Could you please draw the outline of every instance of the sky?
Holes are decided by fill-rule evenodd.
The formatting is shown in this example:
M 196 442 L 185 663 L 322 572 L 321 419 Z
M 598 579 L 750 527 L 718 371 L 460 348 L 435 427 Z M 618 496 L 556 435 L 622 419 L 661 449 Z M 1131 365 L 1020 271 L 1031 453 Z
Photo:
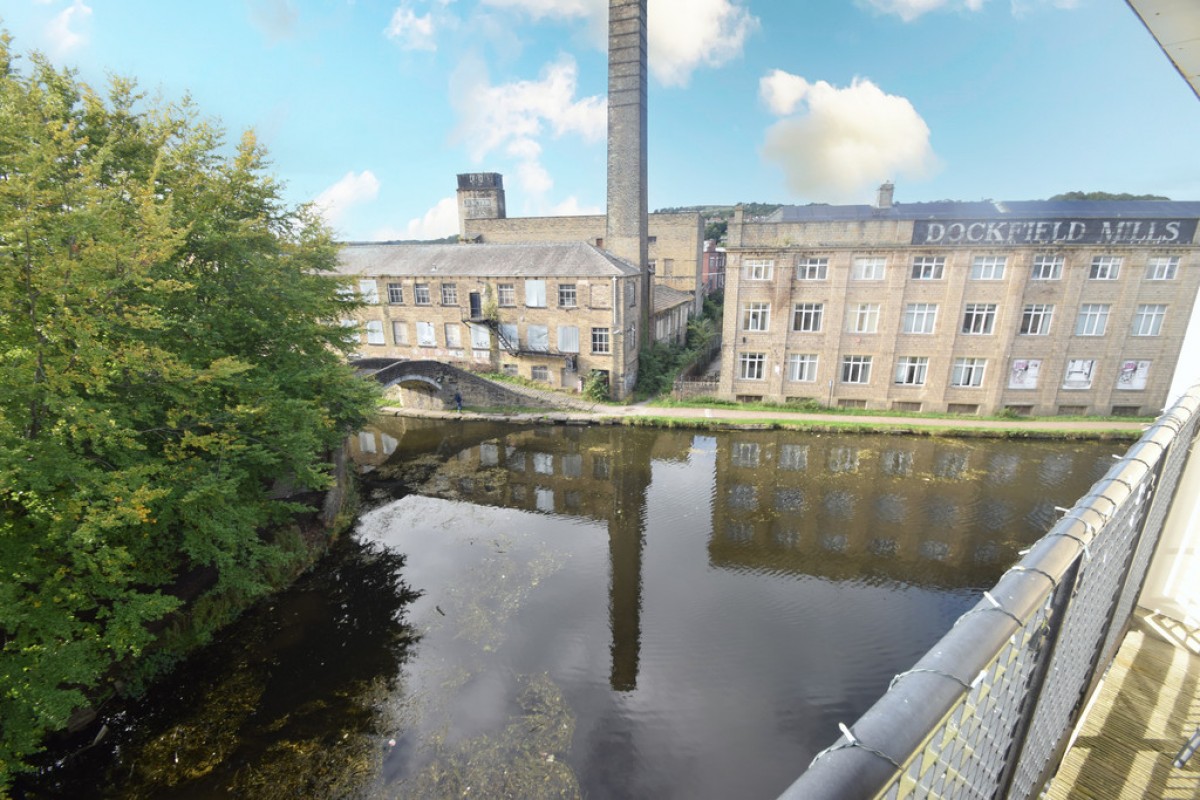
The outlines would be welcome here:
M 1038 199 L 1071 190 L 1162 194 L 1176 200 L 1200 200 L 1200 161 L 1194 157 L 1200 102 L 1126 3 L 1105 0 L 649 0 L 649 201 L 651 209 L 698 204 L 769 203 L 870 203 L 880 182 L 894 181 L 896 201 Z M 222 123 L 232 144 L 249 128 L 267 148 L 288 202 L 317 202 L 340 238 L 354 241 L 445 237 L 456 232 L 455 174 L 478 171 L 503 173 L 510 217 L 603 212 L 606 199 L 606 0 L 212 0 L 196 3 L 133 0 L 7 0 L 0 17 L 17 53 L 38 50 L 98 88 L 113 74 L 136 79 L 144 90 L 172 101 L 189 94 L 202 112 Z

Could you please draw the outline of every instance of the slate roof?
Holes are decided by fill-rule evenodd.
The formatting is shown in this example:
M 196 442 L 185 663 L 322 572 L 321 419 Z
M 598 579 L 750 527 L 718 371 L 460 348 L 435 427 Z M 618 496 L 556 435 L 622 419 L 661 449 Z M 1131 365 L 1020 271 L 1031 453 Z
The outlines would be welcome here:
M 692 295 L 669 286 L 656 284 L 653 288 L 653 314 L 659 314 L 683 304 L 692 302 Z
M 761 220 L 767 222 L 804 222 L 881 220 L 1034 219 L 1092 218 L 1165 219 L 1200 218 L 1200 202 L 1158 201 L 987 201 L 966 202 L 946 201 L 939 202 L 897 203 L 889 208 L 879 208 L 869 205 L 827 205 L 783 206 Z
M 635 266 L 594 246 L 584 243 L 484 244 L 454 244 L 420 245 L 371 243 L 344 245 L 339 252 L 336 272 L 343 275 L 437 277 L 441 276 L 484 277 L 525 277 L 529 278 L 586 277 L 592 278 L 632 276 L 640 272 Z

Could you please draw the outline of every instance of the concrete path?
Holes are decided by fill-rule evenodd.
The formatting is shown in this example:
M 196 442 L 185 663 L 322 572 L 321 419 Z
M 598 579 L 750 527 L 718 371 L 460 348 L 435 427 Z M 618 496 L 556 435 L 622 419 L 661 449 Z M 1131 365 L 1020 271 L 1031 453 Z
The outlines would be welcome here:
M 1146 421 L 1085 420 L 996 420 L 967 417 L 950 417 L 942 418 L 803 413 L 774 410 L 765 411 L 734 408 L 691 408 L 654 406 L 644 403 L 625 405 L 596 404 L 586 408 L 579 408 L 580 400 L 574 399 L 576 407 L 570 409 L 512 414 L 476 413 L 467 408 L 461 416 L 455 412 L 420 409 L 385 408 L 380 413 L 399 416 L 421 416 L 435 418 L 465 417 L 528 422 L 538 421 L 618 424 L 639 418 L 691 421 L 701 425 L 708 423 L 733 427 L 781 424 L 800 427 L 833 427 L 860 426 L 883 431 L 929 430 L 948 431 L 1020 431 L 1050 433 L 1080 433 L 1137 435 L 1150 426 Z

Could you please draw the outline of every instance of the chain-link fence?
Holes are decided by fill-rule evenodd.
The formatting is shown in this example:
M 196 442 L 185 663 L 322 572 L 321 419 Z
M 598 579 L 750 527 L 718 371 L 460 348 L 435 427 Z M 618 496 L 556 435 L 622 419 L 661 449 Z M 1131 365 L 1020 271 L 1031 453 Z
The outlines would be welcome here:
M 853 800 L 857 798 L 1028 798 L 1038 796 L 1056 768 L 1087 701 L 1124 635 L 1200 420 L 1200 386 L 1196 386 L 1159 419 L 1073 509 L 1063 509 L 1063 518 L 910 670 L 897 676 L 886 694 L 811 764 L 782 797 L 791 800 Z

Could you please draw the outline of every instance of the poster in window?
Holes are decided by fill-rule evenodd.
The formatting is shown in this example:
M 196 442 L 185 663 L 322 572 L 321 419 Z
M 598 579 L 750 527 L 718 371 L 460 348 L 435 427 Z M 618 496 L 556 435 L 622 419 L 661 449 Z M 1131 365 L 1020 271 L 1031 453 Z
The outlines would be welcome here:
M 1143 360 L 1139 361 L 1122 361 L 1116 388 L 1120 390 L 1144 390 L 1147 384 L 1148 374 L 1151 362 Z
M 1090 359 L 1072 359 L 1067 361 L 1067 366 L 1063 384 L 1063 389 L 1089 389 L 1092 384 L 1093 375 L 1096 362 Z
M 1040 359 L 1016 359 L 1011 363 L 1008 389 L 1035 389 L 1037 386 L 1041 363 Z

